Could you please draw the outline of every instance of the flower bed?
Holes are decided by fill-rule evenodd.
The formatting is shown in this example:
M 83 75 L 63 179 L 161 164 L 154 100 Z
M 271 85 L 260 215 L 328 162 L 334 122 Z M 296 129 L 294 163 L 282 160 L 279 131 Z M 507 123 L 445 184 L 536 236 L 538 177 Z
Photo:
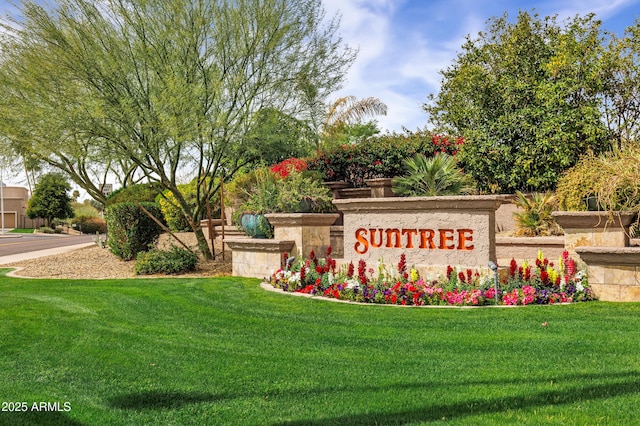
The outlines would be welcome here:
M 442 305 L 465 306 L 549 304 L 580 302 L 596 299 L 588 284 L 586 274 L 577 270 L 575 262 L 565 251 L 556 264 L 549 261 L 540 251 L 534 264 L 525 263 L 519 265 L 512 259 L 507 273 L 496 286 L 493 275 L 470 269 L 458 270 L 449 265 L 446 275 L 431 279 L 420 277 L 417 269 L 407 269 L 404 253 L 396 268 L 389 268 L 380 261 L 375 268 L 369 267 L 363 259 L 359 261 L 357 267 L 352 263 L 338 269 L 335 260 L 331 258 L 331 247 L 324 258 L 317 258 L 312 251 L 309 258 L 296 261 L 288 270 L 280 269 L 271 275 L 270 284 L 285 291 L 304 293 L 343 300 L 368 303 L 407 305 Z

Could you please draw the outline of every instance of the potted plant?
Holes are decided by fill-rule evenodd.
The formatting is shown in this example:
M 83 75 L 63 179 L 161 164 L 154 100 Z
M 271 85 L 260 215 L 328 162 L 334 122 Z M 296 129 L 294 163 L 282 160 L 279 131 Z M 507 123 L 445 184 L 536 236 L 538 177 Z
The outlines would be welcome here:
M 292 167 L 283 172 L 280 163 L 274 167 L 257 169 L 252 172 L 254 176 L 252 184 L 245 188 L 246 201 L 241 204 L 237 210 L 242 213 L 237 216 L 236 223 L 240 223 L 247 234 L 257 237 L 270 237 L 272 233 L 270 225 L 266 226 L 267 221 L 261 217 L 267 213 L 322 213 L 333 212 L 335 209 L 332 203 L 331 191 L 322 183 L 321 176 L 317 173 L 299 169 L 299 167 Z M 246 230 L 245 227 L 254 226 L 255 230 Z
M 269 238 L 273 236 L 271 227 L 268 221 L 264 218 L 264 214 L 271 212 L 276 208 L 276 199 L 279 189 L 274 175 L 268 168 L 260 168 L 251 172 L 250 184 L 242 189 L 245 201 L 240 204 L 234 215 L 234 222 L 248 235 L 254 238 Z

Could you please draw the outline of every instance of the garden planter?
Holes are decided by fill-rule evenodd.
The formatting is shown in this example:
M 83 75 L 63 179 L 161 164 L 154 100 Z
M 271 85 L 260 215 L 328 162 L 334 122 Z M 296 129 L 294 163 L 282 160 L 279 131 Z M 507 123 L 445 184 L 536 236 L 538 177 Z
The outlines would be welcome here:
M 347 182 L 343 181 L 326 181 L 322 183 L 329 188 L 332 192 L 333 198 L 336 199 L 342 198 L 341 193 L 341 191 L 345 189 L 349 186 Z
M 379 198 L 392 197 L 396 196 L 392 188 L 392 178 L 375 178 L 373 179 L 365 179 L 365 182 L 368 187 L 371 188 L 371 198 Z
M 268 238 L 271 234 L 271 226 L 265 216 L 260 214 L 249 214 L 245 213 L 241 219 L 241 226 L 244 232 L 248 235 L 253 238 Z
M 290 240 L 295 242 L 293 249 L 291 254 L 297 256 L 306 256 L 312 251 L 322 255 L 331 244 L 330 233 L 331 226 L 340 215 L 336 213 L 272 213 L 265 215 L 274 229 L 274 238 L 277 240 Z
M 597 247 L 629 247 L 629 228 L 636 214 L 635 212 L 616 211 L 612 212 L 602 211 L 557 211 L 552 214 L 557 223 L 563 228 L 565 235 L 565 248 L 571 256 L 580 256 L 576 251 L 576 247 L 588 246 Z

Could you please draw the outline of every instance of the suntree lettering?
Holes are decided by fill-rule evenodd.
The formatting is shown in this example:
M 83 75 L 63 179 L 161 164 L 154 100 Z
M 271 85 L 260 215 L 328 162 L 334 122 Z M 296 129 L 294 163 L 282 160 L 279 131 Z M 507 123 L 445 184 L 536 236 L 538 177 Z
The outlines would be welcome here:
M 473 230 L 469 229 L 408 229 L 388 228 L 384 229 L 380 228 L 360 228 L 355 231 L 356 242 L 353 249 L 359 254 L 364 254 L 368 252 L 370 248 L 412 249 L 414 248 L 432 250 L 460 250 L 465 251 L 474 250 L 473 237 Z

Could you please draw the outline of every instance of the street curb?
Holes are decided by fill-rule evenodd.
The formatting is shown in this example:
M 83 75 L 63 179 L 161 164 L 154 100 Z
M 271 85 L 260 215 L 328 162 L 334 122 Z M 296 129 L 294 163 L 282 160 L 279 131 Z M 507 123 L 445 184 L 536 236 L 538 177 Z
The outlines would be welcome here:
M 0 257 L 0 265 L 1 265 L 27 260 L 64 253 L 71 251 L 93 246 L 97 243 L 94 242 L 89 242 L 80 244 L 68 246 L 54 248 L 37 251 L 22 253 Z

